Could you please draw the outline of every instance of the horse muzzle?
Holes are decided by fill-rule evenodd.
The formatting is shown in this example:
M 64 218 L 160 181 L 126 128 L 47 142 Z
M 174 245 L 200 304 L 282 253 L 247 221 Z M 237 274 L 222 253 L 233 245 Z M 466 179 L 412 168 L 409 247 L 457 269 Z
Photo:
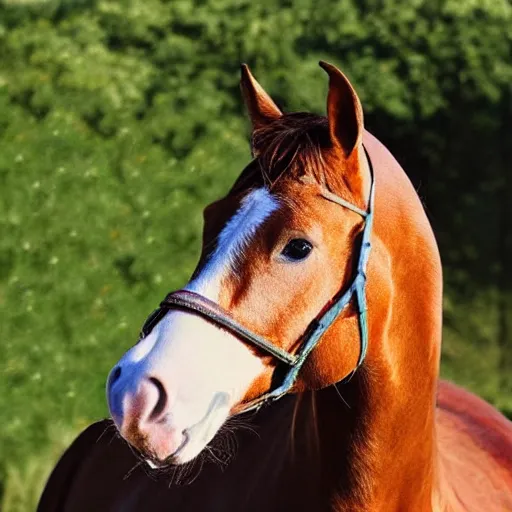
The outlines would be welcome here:
M 170 397 L 163 383 L 155 377 L 141 377 L 136 387 L 127 386 L 120 366 L 116 366 L 112 371 L 108 379 L 107 392 L 109 407 L 113 419 L 120 433 L 126 440 L 146 457 L 160 461 L 173 460 L 188 442 L 189 436 L 184 430 L 173 427 L 170 417 Z

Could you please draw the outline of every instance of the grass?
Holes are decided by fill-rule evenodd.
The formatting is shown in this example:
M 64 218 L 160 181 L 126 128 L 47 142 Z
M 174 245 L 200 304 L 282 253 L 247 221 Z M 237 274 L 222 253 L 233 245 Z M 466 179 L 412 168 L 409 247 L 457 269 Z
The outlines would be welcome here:
M 0 510 L 7 512 L 25 512 L 35 510 L 45 484 L 56 462 L 63 452 L 71 443 L 80 431 L 85 428 L 86 424 L 77 425 L 73 428 L 69 425 L 52 425 L 49 430 L 47 440 L 38 452 L 28 456 L 20 461 L 10 461 L 6 466 L 4 477 L 5 486 L 2 498 L 0 502 Z

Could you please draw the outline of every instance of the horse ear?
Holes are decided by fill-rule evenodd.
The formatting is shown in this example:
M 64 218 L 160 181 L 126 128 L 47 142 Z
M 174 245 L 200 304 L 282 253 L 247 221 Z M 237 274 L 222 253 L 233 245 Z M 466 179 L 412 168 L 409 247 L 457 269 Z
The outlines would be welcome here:
M 242 93 L 252 124 L 253 130 L 256 130 L 265 126 L 271 122 L 281 117 L 282 113 L 271 98 L 254 78 L 246 64 L 242 64 L 241 69 L 241 78 L 240 85 Z
M 363 110 L 359 99 L 354 89 L 345 75 L 337 68 L 333 65 L 320 60 L 319 65 L 326 71 L 329 76 L 329 87 L 327 103 L 327 111 L 331 140 L 336 146 L 340 147 L 347 158 L 351 155 L 353 150 L 361 143 L 364 126 L 363 119 Z

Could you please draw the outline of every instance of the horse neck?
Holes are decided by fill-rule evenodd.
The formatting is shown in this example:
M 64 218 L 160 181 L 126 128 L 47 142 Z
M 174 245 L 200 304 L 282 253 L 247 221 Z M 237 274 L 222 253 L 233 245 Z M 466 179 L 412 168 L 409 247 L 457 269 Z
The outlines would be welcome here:
M 386 148 L 367 133 L 364 139 L 375 167 L 376 193 L 374 247 L 370 260 L 368 289 L 369 329 L 369 348 L 365 364 L 348 383 L 317 392 L 308 407 L 309 415 L 303 434 L 306 438 L 318 440 L 318 454 L 314 461 L 326 482 L 331 486 L 333 510 L 431 510 L 437 475 L 435 428 L 435 400 L 440 358 L 442 280 L 438 249 L 422 206 L 409 180 Z

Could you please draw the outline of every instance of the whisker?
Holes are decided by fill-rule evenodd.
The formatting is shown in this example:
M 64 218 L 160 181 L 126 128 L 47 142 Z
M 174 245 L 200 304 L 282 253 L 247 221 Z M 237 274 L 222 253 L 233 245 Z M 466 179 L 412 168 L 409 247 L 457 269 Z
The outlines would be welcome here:
M 228 419 L 226 423 L 221 427 L 221 431 L 228 431 L 233 432 L 237 430 L 237 429 L 241 430 L 245 430 L 250 432 L 260 438 L 260 434 L 257 431 L 252 423 L 246 419 L 244 419 L 237 417 L 233 417 Z
M 222 466 L 223 466 L 227 463 L 216 456 L 214 451 L 210 446 L 206 446 L 205 448 L 208 452 L 215 462 L 217 462 Z
M 312 423 L 314 431 L 314 435 L 313 438 L 315 442 L 316 454 L 319 455 L 320 453 L 320 437 L 319 428 L 318 415 L 316 395 L 315 391 L 311 391 L 311 410 L 313 418 Z
M 292 457 L 296 456 L 295 455 L 295 439 L 297 422 L 297 418 L 303 397 L 302 393 L 297 396 L 297 398 L 295 401 L 290 429 L 290 440 Z
M 348 403 L 343 397 L 338 389 L 336 384 L 333 384 L 335 391 L 336 389 L 337 394 L 339 397 L 347 407 L 349 409 L 351 409 L 350 405 Z
M 139 460 L 140 461 L 137 461 L 135 465 L 124 475 L 123 480 L 125 480 L 129 478 L 135 469 L 137 469 L 142 463 L 143 465 L 143 461 Z
M 174 467 L 170 468 L 172 469 L 170 472 L 170 478 L 168 486 L 169 488 L 173 485 L 176 474 L 177 468 L 175 465 Z
M 109 424 L 107 424 L 103 431 L 99 436 L 96 441 L 96 443 L 98 443 L 106 433 L 106 432 L 110 430 L 115 429 L 114 436 L 114 438 L 117 431 L 117 429 L 114 423 L 113 422 L 109 422 Z
M 192 462 L 193 462 L 193 468 L 195 465 L 196 461 L 200 463 L 199 467 L 197 469 L 194 474 L 192 478 L 187 481 L 187 485 L 191 485 L 199 476 L 202 470 L 204 462 L 204 457 L 200 456 L 196 457 Z

